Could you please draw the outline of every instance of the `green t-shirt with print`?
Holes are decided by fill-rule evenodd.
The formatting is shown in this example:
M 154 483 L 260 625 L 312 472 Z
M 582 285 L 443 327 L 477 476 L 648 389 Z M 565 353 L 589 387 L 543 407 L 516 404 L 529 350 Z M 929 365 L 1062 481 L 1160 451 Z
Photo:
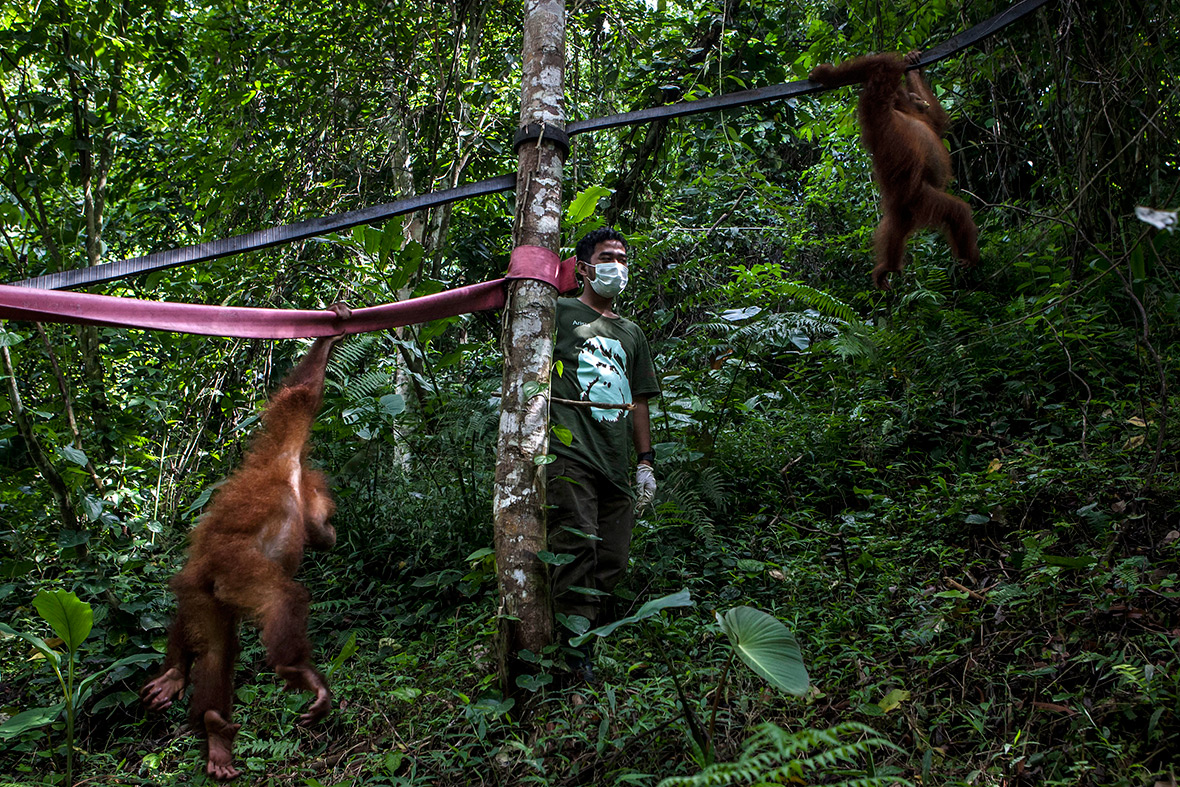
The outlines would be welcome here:
M 575 298 L 560 298 L 557 303 L 554 360 L 562 363 L 562 373 L 551 381 L 553 398 L 614 404 L 631 404 L 636 397 L 657 397 L 660 391 L 647 339 L 638 326 L 623 317 L 606 317 Z M 631 411 L 621 409 L 566 405 L 555 401 L 551 407 L 551 421 L 570 430 L 573 439 L 568 446 L 555 436 L 550 438 L 550 451 L 595 469 L 628 494 L 634 494 L 630 477 L 630 454 L 633 444 Z

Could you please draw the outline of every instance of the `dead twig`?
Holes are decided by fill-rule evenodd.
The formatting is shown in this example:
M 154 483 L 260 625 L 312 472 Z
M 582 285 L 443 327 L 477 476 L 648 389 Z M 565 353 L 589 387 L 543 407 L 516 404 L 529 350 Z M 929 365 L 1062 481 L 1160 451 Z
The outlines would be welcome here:
M 572 400 L 554 397 L 550 401 L 570 406 L 593 407 L 607 409 L 619 409 L 627 411 L 631 411 L 635 409 L 634 403 L 620 404 L 602 403 L 598 402 L 579 400 Z
M 965 586 L 949 577 L 944 578 L 944 580 L 947 585 L 955 589 L 966 593 L 972 598 L 979 601 L 985 601 L 986 597 L 982 594 Z

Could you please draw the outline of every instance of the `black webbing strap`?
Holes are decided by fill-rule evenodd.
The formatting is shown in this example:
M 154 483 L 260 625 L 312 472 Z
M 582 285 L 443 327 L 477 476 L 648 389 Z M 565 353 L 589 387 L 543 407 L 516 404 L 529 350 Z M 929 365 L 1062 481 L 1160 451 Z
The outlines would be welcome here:
M 1049 2 L 1051 0 L 1021 0 L 1006 10 L 931 49 L 924 51 L 915 67 L 922 67 L 942 60 L 993 34 Z
M 181 265 L 206 261 L 292 242 L 343 230 L 364 224 L 382 222 L 392 217 L 468 198 L 512 190 L 515 186 L 515 175 L 503 175 L 450 189 L 416 196 L 367 208 L 257 231 L 214 241 L 80 269 L 73 269 L 14 282 L 11 285 L 47 289 L 67 289 L 114 280 L 137 274 L 160 270 Z
M 568 157 L 570 150 L 570 140 L 566 131 L 546 124 L 533 123 L 519 129 L 515 134 L 513 148 L 514 153 L 519 153 L 520 147 L 527 142 L 538 141 L 542 139 L 548 139 L 563 151 L 563 155 Z
M 384 221 L 391 217 L 472 197 L 501 192 L 515 187 L 515 175 L 504 175 L 475 183 L 372 207 L 259 231 L 192 246 L 86 268 L 69 270 L 14 282 L 12 285 L 48 289 L 66 289 L 113 280 L 136 274 L 248 252 L 366 224 Z M 611 128 L 739 107 L 822 91 L 824 87 L 808 79 L 788 83 L 570 123 L 564 131 L 569 136 Z M 946 58 L 995 33 L 1046 4 L 1050 0 L 1021 0 L 1006 10 L 923 53 L 915 67 L 922 67 Z M 544 134 L 553 135 L 556 129 L 547 129 Z
M 799 80 L 794 82 L 727 94 L 700 100 L 682 102 L 610 116 L 573 122 L 567 125 L 567 132 L 571 137 L 578 134 L 621 126 L 674 118 L 699 113 L 734 108 L 817 92 L 825 90 L 823 86 L 809 80 Z M 919 68 L 946 58 L 980 41 L 1035 10 L 1051 0 L 1021 0 L 1005 11 L 955 36 L 944 43 L 923 53 L 919 61 L 911 68 Z
M 567 126 L 567 132 L 571 137 L 577 134 L 617 127 L 680 117 L 694 114 L 740 107 L 825 90 L 824 86 L 809 80 L 799 80 L 794 82 L 720 95 L 704 99 L 682 102 L 615 115 L 573 122 Z

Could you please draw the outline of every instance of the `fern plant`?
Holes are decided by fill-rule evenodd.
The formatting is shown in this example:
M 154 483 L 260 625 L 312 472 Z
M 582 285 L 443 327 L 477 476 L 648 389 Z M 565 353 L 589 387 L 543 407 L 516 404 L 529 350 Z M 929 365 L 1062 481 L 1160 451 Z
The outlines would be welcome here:
M 796 732 L 789 732 L 772 723 L 759 725 L 745 743 L 739 757 L 731 762 L 713 764 L 690 776 L 666 778 L 657 787 L 713 787 L 722 785 L 805 784 L 815 783 L 819 777 L 826 777 L 824 783 L 830 787 L 894 787 L 898 785 L 913 787 L 912 783 L 898 776 L 867 773 L 857 766 L 862 758 L 872 759 L 872 753 L 880 748 L 901 749 L 867 726 L 856 722 L 848 722 L 825 730 L 807 729 Z M 836 768 L 854 767 L 859 771 L 838 782 L 827 781 Z
M 235 747 L 239 756 L 249 759 L 254 758 L 277 761 L 278 765 L 285 765 L 293 759 L 300 749 L 300 741 L 297 737 L 262 739 L 243 734 L 235 743 Z
M 714 468 L 701 469 L 680 467 L 673 467 L 666 471 L 660 495 L 661 499 L 655 512 L 659 527 L 678 526 L 688 528 L 694 541 L 713 549 L 716 544 L 716 530 L 713 513 L 720 510 L 726 500 L 727 488 L 721 473 Z

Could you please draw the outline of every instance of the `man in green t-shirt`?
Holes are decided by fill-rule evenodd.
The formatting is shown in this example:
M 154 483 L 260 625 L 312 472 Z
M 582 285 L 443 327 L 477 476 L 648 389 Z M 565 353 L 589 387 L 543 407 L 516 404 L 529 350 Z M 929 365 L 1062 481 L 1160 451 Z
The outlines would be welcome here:
M 554 360 L 561 362 L 561 373 L 553 378 L 551 419 L 559 428 L 549 447 L 557 459 L 547 466 L 548 539 L 550 552 L 574 554 L 573 562 L 553 568 L 552 585 L 555 613 L 566 616 L 580 615 L 593 626 L 607 623 L 600 619 L 601 599 L 616 587 L 627 567 L 637 490 L 640 505 L 650 502 L 655 493 L 654 456 L 651 446 L 648 400 L 660 393 L 648 343 L 640 327 L 612 311 L 613 301 L 627 283 L 627 244 L 621 233 L 606 227 L 589 232 L 576 246 L 576 269 L 585 284 L 579 297 L 557 300 Z M 574 669 L 583 680 L 593 680 L 588 647 Z M 632 446 L 636 452 L 638 465 L 633 488 L 630 474 Z

